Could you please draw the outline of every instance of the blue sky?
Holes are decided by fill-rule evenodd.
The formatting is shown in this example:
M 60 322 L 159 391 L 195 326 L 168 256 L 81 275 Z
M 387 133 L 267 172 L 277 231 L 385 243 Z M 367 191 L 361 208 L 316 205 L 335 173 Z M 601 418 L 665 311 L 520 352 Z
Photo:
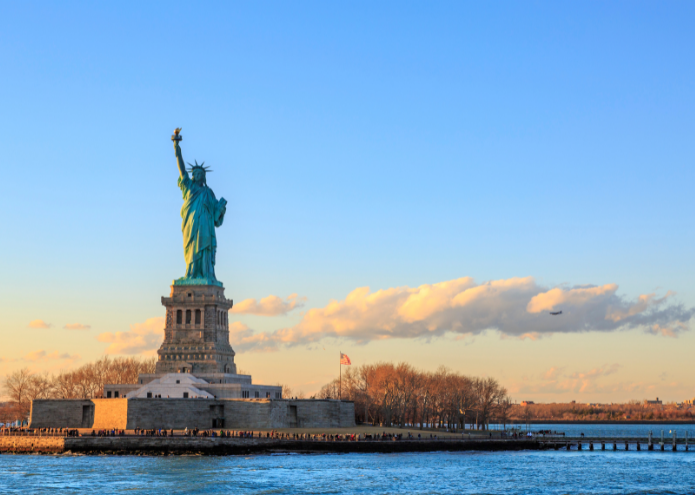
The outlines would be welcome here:
M 0 336 L 5 340 L 0 371 L 27 364 L 51 370 L 89 360 L 105 352 L 97 334 L 121 332 L 164 313 L 158 298 L 168 293 L 169 282 L 183 274 L 177 172 L 169 135 L 182 125 L 184 159 L 212 166 L 208 184 L 229 202 L 225 223 L 218 231 L 218 275 L 235 301 L 293 294 L 306 297 L 303 310 L 342 300 L 355 288 L 385 289 L 433 284 L 469 276 L 478 283 L 530 276 L 543 288 L 615 284 L 626 302 L 651 292 L 687 309 L 693 307 L 693 120 L 695 101 L 692 55 L 694 6 L 685 2 L 494 2 L 206 3 L 24 3 L 2 5 L 0 131 L 6 186 L 0 200 L 4 214 Z M 695 394 L 695 382 L 667 357 L 695 342 L 686 329 L 673 339 L 635 329 L 567 334 L 546 339 L 502 341 L 495 330 L 477 334 L 465 343 L 439 338 L 391 339 L 388 343 L 333 339 L 327 352 L 349 349 L 355 363 L 407 359 L 428 370 L 443 364 L 461 371 L 500 377 L 512 389 L 548 400 L 567 394 L 522 387 L 558 364 L 550 357 L 583 345 L 606 350 L 592 361 L 571 363 L 566 376 L 596 369 L 620 369 L 605 380 L 631 381 L 643 354 L 660 345 L 664 352 L 642 381 L 666 372 L 671 377 L 673 401 Z M 281 380 L 269 359 L 288 366 L 316 349 L 300 345 L 274 353 L 240 352 L 236 362 L 267 381 Z M 240 315 L 238 320 L 259 333 L 299 324 L 301 310 L 273 317 Z M 333 354 L 293 377 L 293 386 L 311 391 L 309 376 L 331 379 Z M 23 359 L 38 349 L 81 356 L 73 362 Z M 531 352 L 534 363 L 493 364 L 496 354 L 512 355 Z M 92 328 L 79 333 L 61 328 L 77 321 Z M 37 318 L 53 325 L 48 330 L 26 329 Z M 624 393 L 635 399 L 659 387 Z

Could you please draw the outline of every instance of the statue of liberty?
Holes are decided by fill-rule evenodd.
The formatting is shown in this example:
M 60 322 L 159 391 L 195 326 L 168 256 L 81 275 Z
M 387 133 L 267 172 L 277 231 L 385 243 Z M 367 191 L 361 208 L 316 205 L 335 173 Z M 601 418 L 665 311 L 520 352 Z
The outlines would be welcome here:
M 216 239 L 215 228 L 222 225 L 226 209 L 226 201 L 223 197 L 218 201 L 213 192 L 206 184 L 206 173 L 210 171 L 203 163 L 193 165 L 189 163 L 191 177 L 186 169 L 179 144 L 181 140 L 180 129 L 176 129 L 173 137 L 174 145 L 180 176 L 178 180 L 178 184 L 182 192 L 184 203 L 181 209 L 184 255 L 187 267 L 185 276 L 174 281 L 174 285 L 215 285 L 222 286 L 221 282 L 217 281 L 214 270 L 217 244 Z

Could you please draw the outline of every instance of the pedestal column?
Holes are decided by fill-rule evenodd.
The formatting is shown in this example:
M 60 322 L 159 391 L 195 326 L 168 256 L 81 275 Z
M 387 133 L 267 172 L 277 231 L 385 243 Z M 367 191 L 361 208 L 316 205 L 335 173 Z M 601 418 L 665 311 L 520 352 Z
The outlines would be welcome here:
M 164 340 L 158 352 L 158 360 L 155 373 L 227 373 L 236 374 L 235 354 L 229 342 L 228 311 L 233 307 L 233 301 L 224 297 L 224 287 L 214 285 L 172 285 L 170 297 L 162 297 L 162 303 L 166 309 Z

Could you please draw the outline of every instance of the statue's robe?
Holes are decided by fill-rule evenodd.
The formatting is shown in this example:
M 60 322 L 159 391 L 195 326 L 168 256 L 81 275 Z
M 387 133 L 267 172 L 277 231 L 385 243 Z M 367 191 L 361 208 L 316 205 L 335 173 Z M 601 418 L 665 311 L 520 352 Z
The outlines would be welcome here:
M 217 243 L 216 239 L 215 228 L 222 225 L 226 208 L 216 198 L 212 190 L 207 186 L 194 183 L 186 173 L 185 176 L 179 178 L 178 183 L 183 195 L 184 203 L 181 210 L 183 239 L 185 261 L 187 265 L 186 278 L 206 278 L 216 281 L 214 270 Z

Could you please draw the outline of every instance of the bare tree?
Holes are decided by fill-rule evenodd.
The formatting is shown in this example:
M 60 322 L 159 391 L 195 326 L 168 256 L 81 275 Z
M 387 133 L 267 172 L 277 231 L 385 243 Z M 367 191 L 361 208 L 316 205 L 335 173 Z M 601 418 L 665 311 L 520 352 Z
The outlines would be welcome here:
M 342 382 L 342 398 L 355 402 L 356 419 L 388 425 L 395 423 L 402 427 L 419 425 L 421 429 L 430 426 L 454 428 L 465 427 L 467 414 L 475 413 L 481 425 L 486 424 L 493 414 L 506 414 L 505 403 L 512 403 L 507 399 L 506 390 L 493 379 L 471 378 L 441 367 L 434 373 L 422 372 L 406 363 L 377 363 L 346 370 Z M 336 398 L 338 393 L 338 379 L 324 386 L 318 394 L 318 398 Z
M 80 398 L 89 399 L 103 396 L 103 389 L 105 384 L 112 383 L 137 384 L 138 374 L 151 374 L 155 372 L 156 362 L 154 358 L 143 359 L 135 357 L 123 358 L 112 358 L 105 356 L 94 362 L 89 363 L 72 370 L 62 370 L 52 377 L 45 373 L 38 375 L 31 372 L 26 368 L 13 372 L 6 376 L 3 385 L 13 404 L 16 404 L 22 414 L 28 414 L 32 400 L 39 399 L 54 398 L 69 399 Z
M 76 384 L 73 378 L 73 374 L 70 372 L 65 372 L 61 371 L 54 377 L 53 384 L 53 397 L 60 399 L 71 399 L 78 398 L 78 392 Z
M 32 375 L 29 381 L 27 391 L 27 397 L 30 402 L 36 399 L 47 399 L 53 396 L 53 378 L 46 371 L 42 374 Z
M 24 418 L 28 415 L 30 409 L 31 401 L 29 394 L 34 375 L 30 372 L 28 368 L 25 368 L 15 371 L 6 376 L 4 382 L 4 390 L 18 409 L 18 413 Z
M 497 409 L 498 417 L 502 422 L 505 430 L 506 430 L 506 426 L 508 422 L 511 409 L 513 405 L 511 399 L 507 396 L 503 397 L 505 398 L 500 399 L 497 405 Z
M 498 403 L 505 398 L 507 394 L 505 389 L 493 378 L 480 378 L 475 380 L 474 385 L 477 397 L 477 409 L 479 413 L 479 419 L 482 423 L 482 429 L 485 430 L 491 416 L 494 412 Z
M 19 419 L 23 419 L 21 414 L 17 405 L 13 403 L 8 402 L 6 403 L 0 403 L 0 424 L 7 425 Z
M 289 386 L 285 384 L 283 384 L 277 383 L 276 386 L 278 386 L 282 387 L 282 398 L 284 399 L 291 398 L 293 395 L 293 389 Z
M 322 388 L 318 393 L 316 397 L 320 399 L 337 399 L 339 394 L 339 383 L 338 379 L 335 379 L 322 387 Z

